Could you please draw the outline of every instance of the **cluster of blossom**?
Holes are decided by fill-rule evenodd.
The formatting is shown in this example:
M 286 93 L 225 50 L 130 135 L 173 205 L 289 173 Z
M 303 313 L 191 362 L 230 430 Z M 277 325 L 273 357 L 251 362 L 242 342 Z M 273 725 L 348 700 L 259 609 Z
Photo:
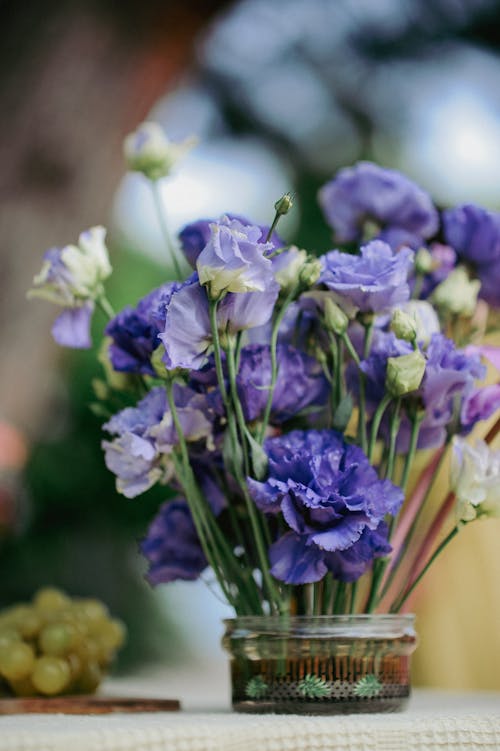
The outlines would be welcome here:
M 208 564 L 219 568 L 229 597 L 244 565 L 271 605 L 274 585 L 266 579 L 266 565 L 273 581 L 293 585 L 317 582 L 329 576 L 338 582 L 353 582 L 391 553 L 391 531 L 403 503 L 408 476 L 416 449 L 439 449 L 500 409 L 500 384 L 484 385 L 486 359 L 498 364 L 497 350 L 477 344 L 478 312 L 482 306 L 500 307 L 500 215 L 474 206 L 462 206 L 439 213 L 426 193 L 401 174 L 366 162 L 343 170 L 319 192 L 320 205 L 340 247 L 317 258 L 296 247 L 287 248 L 274 229 L 257 225 L 242 216 L 192 222 L 179 234 L 180 245 L 194 273 L 186 280 L 168 282 L 111 318 L 106 327 L 108 360 L 114 371 L 135 375 L 148 390 L 135 407 L 122 410 L 103 426 L 111 438 L 103 442 L 107 466 L 116 476 L 118 490 L 131 499 L 158 482 L 171 484 L 178 496 L 162 505 L 141 547 L 150 564 L 149 579 L 154 583 L 197 578 Z M 102 246 L 103 234 L 99 227 L 80 237 L 80 247 L 49 251 L 33 292 L 65 307 L 53 334 L 62 345 L 88 346 L 88 323 L 95 301 L 103 303 L 102 282 L 111 270 Z M 474 462 L 462 439 L 456 439 L 453 478 L 462 520 L 499 511 L 498 493 L 488 490 L 467 495 L 464 466 Z M 127 142 L 139 169 L 154 181 L 168 172 L 158 167 L 158 143 L 154 143 L 155 171 L 149 174 L 137 152 L 147 140 L 147 131 L 142 141 Z M 491 489 L 500 476 L 499 461 L 491 462 L 488 447 L 481 448 Z M 229 544 L 225 549 L 207 515 L 213 518 Z M 278 201 L 276 218 L 287 209 Z M 278 602 L 287 588 L 278 584 Z M 385 451 L 376 452 L 382 437 Z

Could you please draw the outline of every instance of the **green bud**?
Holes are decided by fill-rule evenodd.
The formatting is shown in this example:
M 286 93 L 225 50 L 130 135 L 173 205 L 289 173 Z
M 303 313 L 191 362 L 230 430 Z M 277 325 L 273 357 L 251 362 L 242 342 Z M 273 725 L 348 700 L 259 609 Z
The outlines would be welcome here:
M 398 338 L 410 342 L 414 342 L 417 335 L 417 325 L 414 317 L 400 309 L 396 309 L 393 313 L 390 328 Z
M 338 335 L 343 335 L 347 330 L 349 323 L 349 318 L 339 306 L 330 298 L 326 298 L 324 301 L 324 319 L 327 329 Z
M 397 357 L 389 357 L 387 363 L 386 381 L 385 383 L 386 389 L 393 397 L 400 397 L 412 392 L 419 388 L 425 372 L 426 362 L 425 358 L 420 351 L 415 351 L 409 354 Z
M 415 258 L 415 269 L 418 274 L 422 274 L 424 275 L 430 273 L 435 267 L 435 263 L 433 258 L 429 250 L 423 247 L 421 247 L 417 252 Z
M 459 266 L 451 272 L 447 278 L 436 287 L 432 297 L 433 301 L 437 308 L 443 312 L 454 315 L 459 315 L 469 317 L 473 315 L 476 308 L 478 295 L 481 284 L 479 280 L 470 280 L 467 272 L 464 267 Z
M 163 344 L 160 344 L 154 351 L 151 357 L 151 364 L 156 374 L 161 378 L 165 378 L 167 375 L 167 370 L 164 362 L 163 361 L 163 357 L 165 354 L 165 348 Z
M 303 264 L 299 274 L 299 282 L 302 288 L 308 289 L 316 284 L 321 273 L 321 263 L 319 259 L 315 258 L 310 258 Z
M 102 400 L 107 399 L 110 393 L 110 390 L 106 382 L 98 378 L 94 378 L 91 383 L 94 393 L 97 399 Z
M 293 206 L 293 201 L 292 196 L 288 191 L 275 203 L 274 207 L 276 212 L 279 216 L 286 215 Z

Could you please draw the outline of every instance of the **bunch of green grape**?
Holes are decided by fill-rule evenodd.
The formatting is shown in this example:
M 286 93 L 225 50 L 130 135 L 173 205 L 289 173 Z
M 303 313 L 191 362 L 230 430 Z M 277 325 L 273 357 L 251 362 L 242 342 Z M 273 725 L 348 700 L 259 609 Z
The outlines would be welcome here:
M 105 605 L 96 599 L 71 598 L 56 588 L 43 588 L 36 593 L 31 603 L 14 605 L 0 612 L 0 694 L 26 697 L 39 695 L 50 696 L 79 693 L 94 693 L 118 649 L 125 641 L 126 631 L 122 621 L 111 618 Z

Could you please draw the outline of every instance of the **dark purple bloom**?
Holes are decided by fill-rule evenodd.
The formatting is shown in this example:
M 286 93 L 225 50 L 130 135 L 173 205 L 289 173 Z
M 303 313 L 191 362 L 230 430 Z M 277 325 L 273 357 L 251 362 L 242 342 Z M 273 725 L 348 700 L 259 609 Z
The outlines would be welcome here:
M 185 226 L 179 234 L 179 239 L 181 243 L 181 247 L 189 264 L 195 269 L 198 257 L 208 242 L 211 236 L 210 225 L 216 222 L 216 219 L 202 219 Z M 273 249 L 277 249 L 283 247 L 284 243 L 277 233 L 273 232 L 269 242 L 271 243 Z M 231 220 L 238 220 L 242 226 L 249 226 L 255 224 L 243 216 L 228 214 L 227 217 Z M 268 226 L 257 225 L 261 232 L 260 239 L 261 243 L 265 241 L 269 230 Z
M 365 529 L 375 530 L 387 514 L 395 514 L 403 501 L 403 491 L 387 480 L 380 480 L 361 448 L 346 443 L 340 433 L 328 430 L 312 431 L 296 431 L 274 438 L 267 439 L 264 446 L 269 459 L 269 477 L 264 483 L 249 479 L 248 486 L 256 505 L 265 513 L 281 513 L 289 529 L 298 536 L 305 547 L 316 547 L 319 551 L 331 553 L 346 550 L 360 539 Z M 315 567 L 315 573 L 305 574 L 301 576 L 316 576 L 320 570 L 311 562 L 313 556 L 302 551 L 305 566 Z M 278 563 L 275 557 L 274 567 Z
M 272 249 L 272 245 L 261 241 L 262 231 L 258 226 L 244 225 L 237 220 L 231 220 L 226 216 L 217 222 L 210 225 L 210 239 L 198 257 L 197 265 L 200 284 L 207 285 L 211 297 L 215 299 L 227 293 L 265 292 L 274 281 L 272 262 L 266 255 Z
M 199 284 L 196 273 L 172 295 L 166 309 L 166 318 L 164 331 L 159 335 L 165 347 L 164 361 L 168 369 L 181 368 L 192 370 L 200 369 L 206 364 L 212 345 L 212 335 L 209 316 L 209 304 L 206 289 Z M 218 305 L 217 316 L 218 327 L 221 332 L 235 333 L 267 323 L 272 314 L 275 302 L 279 293 L 279 286 L 273 279 L 265 292 L 228 293 Z
M 438 215 L 429 195 L 406 177 L 397 171 L 383 168 L 370 162 L 361 162 L 351 167 L 340 170 L 334 179 L 325 185 L 319 192 L 319 201 L 328 222 L 334 230 L 337 242 L 353 242 L 362 240 L 365 222 L 372 222 L 379 228 L 393 228 L 406 231 L 421 238 L 428 238 L 436 233 L 438 226 Z
M 482 284 L 478 295 L 494 306 L 500 306 L 500 214 L 483 209 L 473 205 L 464 205 L 443 212 L 444 231 L 446 242 L 456 250 L 459 257 L 474 267 L 478 277 Z
M 407 301 L 409 297 L 408 277 L 413 261 L 413 252 L 408 248 L 402 248 L 397 254 L 384 242 L 376 240 L 362 247 L 360 255 L 353 255 L 336 250 L 331 251 L 322 257 L 323 269 L 319 282 L 332 291 L 335 301 L 349 313 L 360 312 L 384 312 Z
M 141 551 L 150 564 L 146 579 L 154 586 L 177 580 L 196 580 L 208 565 L 199 540 L 187 503 L 181 499 L 176 499 L 164 503 L 150 526 L 146 537 L 140 544 Z
M 147 375 L 156 375 L 151 362 L 151 356 L 160 343 L 159 335 L 165 325 L 165 311 L 173 293 L 182 286 L 177 282 L 171 282 L 156 289 L 140 300 L 135 308 L 127 307 L 108 323 L 104 332 L 113 339 L 108 351 L 113 368 L 117 371 L 137 373 Z
M 278 374 L 272 402 L 271 422 L 280 423 L 289 419 L 308 406 L 324 405 L 328 402 L 329 385 L 317 360 L 288 345 L 279 345 L 277 350 Z M 255 344 L 244 347 L 241 353 L 240 367 L 237 378 L 237 385 L 245 416 L 248 421 L 256 420 L 263 415 L 268 396 L 268 390 L 271 380 L 271 359 L 269 346 Z

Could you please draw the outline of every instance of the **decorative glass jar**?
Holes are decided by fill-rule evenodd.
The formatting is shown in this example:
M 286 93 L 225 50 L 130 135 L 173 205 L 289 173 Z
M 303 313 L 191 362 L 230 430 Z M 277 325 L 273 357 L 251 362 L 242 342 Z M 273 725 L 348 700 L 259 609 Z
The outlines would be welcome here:
M 410 657 L 417 644 L 413 615 L 339 615 L 335 616 L 248 616 L 225 620 L 226 631 L 222 643 L 231 656 L 232 695 L 233 707 L 238 712 L 267 712 L 305 714 L 324 714 L 398 711 L 404 708 L 410 695 Z

